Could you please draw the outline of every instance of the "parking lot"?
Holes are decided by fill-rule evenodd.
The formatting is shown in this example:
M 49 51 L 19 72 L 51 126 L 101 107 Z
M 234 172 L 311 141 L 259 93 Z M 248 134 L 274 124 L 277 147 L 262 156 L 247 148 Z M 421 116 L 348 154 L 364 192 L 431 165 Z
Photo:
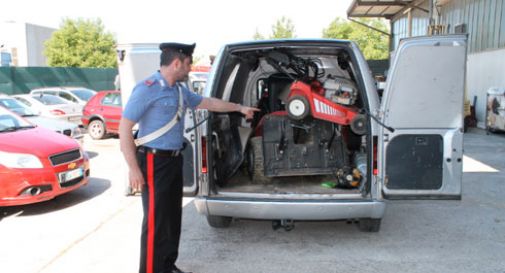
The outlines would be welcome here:
M 379 233 L 361 233 L 352 222 L 299 222 L 293 231 L 273 230 L 269 221 L 236 220 L 229 229 L 211 229 L 204 218 L 197 213 L 191 198 L 185 199 L 181 245 L 178 266 L 196 273 L 241 272 L 288 272 L 292 273 L 327 272 L 505 272 L 505 262 L 503 258 L 505 251 L 505 181 L 505 134 L 486 135 L 482 130 L 474 129 L 465 135 L 465 153 L 462 201 L 390 201 Z M 47 202 L 25 206 L 0 208 L 0 272 L 19 273 L 43 272 L 58 273 L 123 273 L 137 272 L 141 211 L 140 198 L 123 196 L 125 179 L 118 141 L 115 137 L 95 142 L 86 136 L 84 146 L 91 158 L 91 178 L 87 186 Z

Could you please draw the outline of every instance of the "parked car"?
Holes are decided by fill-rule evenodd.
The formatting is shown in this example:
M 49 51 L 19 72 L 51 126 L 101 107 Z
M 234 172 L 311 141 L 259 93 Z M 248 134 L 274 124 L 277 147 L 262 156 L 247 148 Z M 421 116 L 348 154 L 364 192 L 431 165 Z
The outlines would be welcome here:
M 204 95 L 261 109 L 250 122 L 238 113 L 214 114 L 200 110 L 194 115 L 186 115 L 185 148 L 182 152 L 185 163 L 184 194 L 196 196 L 194 202 L 199 213 L 205 215 L 211 227 L 228 227 L 232 222 L 232 218 L 269 219 L 288 229 L 298 220 L 357 220 L 359 228 L 364 231 L 378 231 L 386 208 L 386 200 L 403 199 L 461 199 L 463 124 L 463 107 L 466 55 L 466 37 L 462 35 L 420 37 L 401 40 L 392 61 L 383 97 L 380 101 L 367 63 L 357 45 L 350 41 L 322 39 L 293 39 L 237 43 L 224 46 L 217 57 L 208 80 Z M 195 123 L 209 118 L 202 128 L 191 130 Z
M 54 95 L 71 102 L 84 106 L 90 98 L 96 94 L 97 91 L 82 87 L 45 87 L 43 88 L 39 88 L 31 90 L 30 94 L 36 95 L 41 94 L 47 94 Z
M 119 122 L 122 114 L 121 93 L 115 90 L 110 90 L 108 91 L 100 91 L 90 99 L 83 109 L 82 124 L 88 130 L 88 134 L 94 139 L 102 139 L 108 134 L 118 134 Z
M 0 107 L 0 206 L 8 206 L 29 204 L 48 200 L 65 193 L 75 190 L 88 183 L 88 179 L 90 172 L 88 156 L 76 141 L 53 131 L 39 126 L 35 126 L 7 109 Z
M 187 84 L 189 89 L 199 94 L 202 94 L 205 88 L 209 73 L 207 72 L 190 72 L 188 76 L 188 79 Z
M 36 112 L 42 116 L 64 120 L 80 125 L 81 123 L 82 110 L 82 106 L 68 101 L 56 96 L 47 94 L 42 94 L 34 95 L 26 94 L 24 95 L 16 95 L 12 96 L 12 97 L 26 105 Z
M 30 108 L 19 101 L 9 96 L 0 94 L 0 105 L 19 115 L 35 125 L 40 126 L 71 137 L 77 141 L 82 145 L 83 139 L 83 135 L 80 128 L 74 123 L 67 122 L 67 121 L 44 117 L 39 115 L 34 111 Z

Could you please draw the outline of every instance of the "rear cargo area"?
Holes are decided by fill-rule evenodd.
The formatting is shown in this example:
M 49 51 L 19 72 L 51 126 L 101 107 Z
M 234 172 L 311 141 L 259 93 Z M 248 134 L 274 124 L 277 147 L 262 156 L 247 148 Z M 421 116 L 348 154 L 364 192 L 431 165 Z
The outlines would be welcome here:
M 219 196 L 281 198 L 348 198 L 365 197 L 369 192 L 369 173 L 371 158 L 371 143 L 368 120 L 361 114 L 366 104 L 366 93 L 362 89 L 350 50 L 344 46 L 340 47 L 300 46 L 293 46 L 256 48 L 231 50 L 222 61 L 223 70 L 218 73 L 218 80 L 212 91 L 214 96 L 229 101 L 259 108 L 252 121 L 246 121 L 239 113 L 215 114 L 210 115 L 207 153 L 212 194 Z

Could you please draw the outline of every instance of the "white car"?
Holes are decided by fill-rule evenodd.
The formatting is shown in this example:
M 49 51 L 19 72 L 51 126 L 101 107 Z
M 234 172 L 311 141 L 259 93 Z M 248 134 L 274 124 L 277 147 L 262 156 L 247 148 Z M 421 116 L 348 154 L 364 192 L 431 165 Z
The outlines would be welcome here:
M 13 98 L 6 95 L 0 95 L 0 106 L 4 107 L 13 112 L 19 115 L 35 125 L 43 127 L 68 136 L 76 140 L 81 144 L 83 143 L 83 135 L 81 129 L 75 123 L 71 123 L 66 121 L 45 117 L 39 115 L 33 110 L 24 104 L 17 100 Z
M 32 95 L 27 94 L 23 95 L 16 95 L 12 96 L 12 97 L 26 105 L 36 112 L 42 116 L 60 119 L 68 121 L 79 125 L 83 122 L 81 120 L 82 114 L 82 110 L 83 106 L 73 103 L 67 101 L 59 97 L 52 95 Z
M 45 94 L 54 95 L 71 102 L 84 106 L 90 98 L 96 94 L 97 92 L 93 90 L 87 88 L 81 87 L 45 87 L 43 88 L 39 88 L 31 90 L 30 94 L 34 95 Z

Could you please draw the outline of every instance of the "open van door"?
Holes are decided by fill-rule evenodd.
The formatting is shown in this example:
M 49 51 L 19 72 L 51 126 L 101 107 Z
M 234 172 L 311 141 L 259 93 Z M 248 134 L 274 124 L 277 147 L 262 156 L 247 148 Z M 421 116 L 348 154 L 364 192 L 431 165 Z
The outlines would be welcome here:
M 463 156 L 463 110 L 466 58 L 466 35 L 452 35 L 450 36 L 439 36 L 421 37 L 402 40 L 393 59 L 381 106 L 384 124 L 394 128 L 394 133 L 383 127 L 379 131 L 379 156 L 378 160 L 379 174 L 382 178 L 382 196 L 387 199 L 461 199 L 462 160 Z
M 198 110 L 194 110 L 189 108 L 186 109 L 185 118 L 184 141 L 184 149 L 182 150 L 183 160 L 183 195 L 187 197 L 191 196 L 195 196 L 198 190 L 198 182 L 197 184 L 199 174 L 198 170 L 201 168 L 199 163 L 200 153 L 198 148 L 200 139 L 199 135 L 199 129 L 196 122 Z

